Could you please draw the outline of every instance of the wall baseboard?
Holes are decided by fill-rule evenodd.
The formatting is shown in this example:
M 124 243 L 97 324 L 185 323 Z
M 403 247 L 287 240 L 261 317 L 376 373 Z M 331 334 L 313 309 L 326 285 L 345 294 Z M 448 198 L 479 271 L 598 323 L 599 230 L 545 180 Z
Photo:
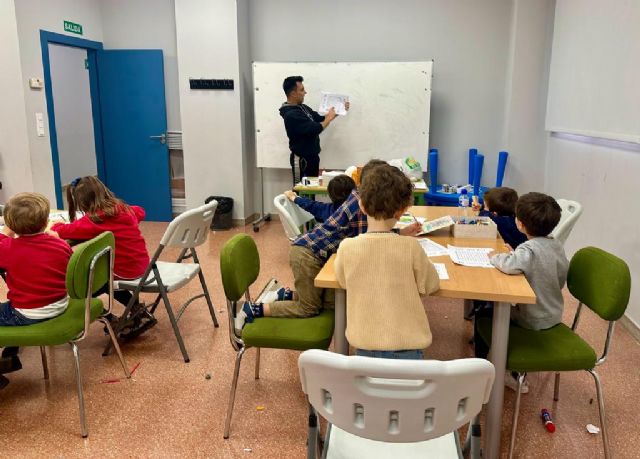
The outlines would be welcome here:
M 640 326 L 626 315 L 623 315 L 619 320 L 621 324 L 631 335 L 636 341 L 640 342 Z

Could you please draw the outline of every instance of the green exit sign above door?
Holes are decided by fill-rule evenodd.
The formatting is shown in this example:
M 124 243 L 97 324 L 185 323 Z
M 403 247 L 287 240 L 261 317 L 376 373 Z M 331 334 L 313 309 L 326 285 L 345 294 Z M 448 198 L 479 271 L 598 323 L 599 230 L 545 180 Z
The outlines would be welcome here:
M 64 20 L 64 31 L 74 33 L 79 35 L 83 35 L 83 30 L 82 25 L 68 21 Z

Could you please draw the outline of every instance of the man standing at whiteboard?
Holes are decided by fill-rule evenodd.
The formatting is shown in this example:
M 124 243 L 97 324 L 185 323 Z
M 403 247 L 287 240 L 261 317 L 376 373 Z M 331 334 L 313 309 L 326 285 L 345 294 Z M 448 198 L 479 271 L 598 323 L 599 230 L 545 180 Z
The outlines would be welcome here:
M 296 183 L 295 157 L 299 157 L 300 173 L 299 178 L 306 177 L 315 177 L 319 175 L 320 151 L 321 152 L 319 134 L 338 116 L 332 106 L 324 117 L 303 103 L 306 94 L 302 76 L 291 76 L 284 79 L 283 87 L 287 100 L 280 108 L 280 114 L 284 120 L 286 132 L 289 139 L 290 155 L 290 163 L 292 168 L 294 187 Z M 349 103 L 345 102 L 345 109 L 349 110 Z

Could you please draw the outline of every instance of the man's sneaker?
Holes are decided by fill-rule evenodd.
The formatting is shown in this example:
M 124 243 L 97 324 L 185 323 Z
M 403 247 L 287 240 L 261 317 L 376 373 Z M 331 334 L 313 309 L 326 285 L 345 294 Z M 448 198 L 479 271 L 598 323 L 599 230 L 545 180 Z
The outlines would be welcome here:
M 293 300 L 293 292 L 288 288 L 282 287 L 277 290 L 268 292 L 263 295 L 259 300 L 262 304 L 268 304 L 272 303 L 276 301 L 289 301 Z
M 237 311 L 236 316 L 234 320 L 234 327 L 237 335 L 241 335 L 245 323 L 252 323 L 255 318 L 251 305 L 248 301 L 245 301 L 241 309 Z
M 511 373 L 507 371 L 505 375 L 505 386 L 511 389 L 516 393 L 518 386 L 518 382 Z M 522 385 L 520 392 L 522 394 L 527 394 L 529 391 L 529 386 L 527 381 L 525 380 Z

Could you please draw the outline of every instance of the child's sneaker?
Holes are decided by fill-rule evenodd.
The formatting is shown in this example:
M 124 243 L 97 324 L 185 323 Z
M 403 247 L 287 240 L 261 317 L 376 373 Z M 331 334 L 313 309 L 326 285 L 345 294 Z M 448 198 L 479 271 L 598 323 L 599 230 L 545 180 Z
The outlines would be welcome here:
M 509 388 L 515 392 L 517 392 L 518 386 L 518 382 L 511 373 L 512 372 L 507 371 L 505 375 L 505 386 Z M 522 394 L 527 394 L 529 391 L 529 386 L 527 381 L 525 380 L 522 385 L 520 392 Z
M 236 316 L 234 320 L 234 327 L 237 334 L 240 335 L 245 324 L 246 323 L 252 323 L 255 318 L 251 303 L 245 301 L 241 309 L 237 311 Z
M 289 301 L 293 300 L 293 292 L 288 288 L 282 287 L 277 290 L 268 292 L 264 294 L 260 300 L 263 303 L 269 304 L 278 301 Z

